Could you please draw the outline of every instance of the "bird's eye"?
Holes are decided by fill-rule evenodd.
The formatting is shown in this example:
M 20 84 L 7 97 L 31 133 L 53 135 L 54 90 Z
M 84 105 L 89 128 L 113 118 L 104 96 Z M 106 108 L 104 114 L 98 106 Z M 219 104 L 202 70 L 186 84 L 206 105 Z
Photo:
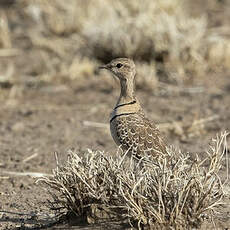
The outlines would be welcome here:
M 117 68 L 121 68 L 123 65 L 120 63 L 119 62 L 116 66 Z

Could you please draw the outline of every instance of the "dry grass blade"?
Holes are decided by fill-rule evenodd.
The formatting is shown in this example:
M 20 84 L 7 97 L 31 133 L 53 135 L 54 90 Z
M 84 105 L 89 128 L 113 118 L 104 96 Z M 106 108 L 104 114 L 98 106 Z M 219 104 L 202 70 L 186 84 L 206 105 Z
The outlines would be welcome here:
M 20 54 L 20 50 L 16 49 L 0 49 L 0 57 L 9 57 L 16 56 Z
M 83 121 L 83 125 L 86 126 L 100 128 L 104 128 L 109 130 L 109 125 L 107 123 L 103 123 L 88 121 Z
M 36 177 L 34 178 L 38 177 L 51 176 L 51 174 L 42 173 L 38 172 L 20 172 L 6 171 L 2 171 L 1 173 L 10 175 L 15 176 L 27 176 Z
M 33 154 L 23 160 L 22 162 L 25 163 L 37 157 L 39 155 L 36 153 Z
M 118 154 L 118 158 L 114 159 L 99 151 L 94 152 L 90 150 L 80 158 L 77 152 L 69 152 L 69 158 L 65 165 L 60 165 L 54 170 L 54 174 L 52 178 L 45 177 L 40 180 L 49 190 L 53 198 L 50 202 L 52 208 L 61 212 L 67 212 L 71 211 L 82 218 L 92 222 L 99 222 L 108 218 L 122 218 L 137 226 L 139 229 L 143 226 L 156 227 L 184 228 L 199 227 L 202 222 L 206 219 L 212 219 L 223 203 L 223 197 L 228 193 L 225 190 L 227 183 L 223 184 L 218 175 L 225 159 L 227 145 L 226 140 L 227 133 L 225 132 L 214 139 L 207 154 L 207 159 L 201 162 L 198 157 L 195 161 L 191 161 L 187 154 L 169 148 L 168 151 L 170 157 L 166 159 L 143 159 L 139 162 L 133 158 L 124 160 L 124 156 Z
M 6 13 L 4 11 L 0 10 L 0 47 L 7 48 L 9 48 L 9 50 L 12 46 L 11 35 L 9 27 L 8 19 Z

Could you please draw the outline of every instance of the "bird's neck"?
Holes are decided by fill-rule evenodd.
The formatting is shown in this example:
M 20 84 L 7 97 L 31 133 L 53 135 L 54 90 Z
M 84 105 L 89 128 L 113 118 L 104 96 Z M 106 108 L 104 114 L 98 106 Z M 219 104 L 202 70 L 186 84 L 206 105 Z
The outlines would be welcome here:
M 120 96 L 118 100 L 117 105 L 128 103 L 129 103 L 136 100 L 135 95 L 135 90 L 134 81 L 130 81 L 120 80 L 121 89 Z
M 134 83 L 133 81 L 128 82 L 126 81 L 122 81 L 122 80 L 120 81 L 121 87 L 121 91 L 120 96 L 116 105 L 112 112 L 110 117 L 111 121 L 118 116 L 126 115 L 129 114 L 133 114 L 138 112 L 142 112 L 142 109 L 138 100 L 135 96 L 135 92 Z

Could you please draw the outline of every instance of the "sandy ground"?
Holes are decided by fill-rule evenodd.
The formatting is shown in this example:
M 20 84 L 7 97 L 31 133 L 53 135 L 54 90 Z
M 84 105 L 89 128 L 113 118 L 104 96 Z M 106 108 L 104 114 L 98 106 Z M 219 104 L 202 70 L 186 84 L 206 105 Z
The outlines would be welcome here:
M 42 87 L 38 89 L 25 88 L 21 97 L 1 102 L 0 121 L 1 150 L 0 161 L 1 175 L 0 179 L 1 213 L 0 226 L 7 229 L 24 226 L 31 227 L 46 225 L 48 221 L 44 221 L 44 215 L 49 212 L 45 205 L 48 195 L 41 185 L 35 183 L 36 179 L 29 176 L 21 175 L 16 173 L 26 173 L 35 172 L 51 174 L 55 164 L 54 152 L 57 151 L 61 162 L 67 158 L 67 149 L 74 148 L 83 150 L 87 148 L 105 150 L 105 154 L 116 154 L 116 147 L 106 126 L 96 127 L 94 122 L 108 124 L 108 116 L 119 93 L 118 89 L 107 91 L 105 86 L 99 84 L 100 78 L 93 79 L 82 91 L 74 87 Z M 230 76 L 222 76 L 222 81 L 214 87 L 209 87 L 209 82 L 205 82 L 201 85 L 202 89 L 200 93 L 170 92 L 166 93 L 159 91 L 155 94 L 141 90 L 136 91 L 149 117 L 159 124 L 170 123 L 177 121 L 190 126 L 194 120 L 212 118 L 200 127 L 196 128 L 194 132 L 186 132 L 179 134 L 174 130 L 165 129 L 164 134 L 170 143 L 192 153 L 197 152 L 201 154 L 207 149 L 210 139 L 230 126 L 230 113 L 229 109 L 230 99 L 229 87 L 230 83 Z M 223 167 L 223 177 L 227 173 Z

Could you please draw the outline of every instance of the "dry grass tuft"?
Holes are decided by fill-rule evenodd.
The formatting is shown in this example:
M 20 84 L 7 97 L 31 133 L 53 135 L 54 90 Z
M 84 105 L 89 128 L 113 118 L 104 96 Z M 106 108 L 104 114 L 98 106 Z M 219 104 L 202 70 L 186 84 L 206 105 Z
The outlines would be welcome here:
M 190 160 L 189 155 L 172 149 L 167 150 L 171 158 L 167 159 L 161 159 L 155 160 L 145 157 L 138 162 L 132 159 L 124 160 L 124 156 L 120 155 L 115 159 L 99 151 L 94 152 L 90 150 L 80 158 L 80 153 L 70 151 L 67 164 L 57 166 L 53 173 L 53 177 L 45 177 L 41 179 L 53 197 L 50 203 L 51 207 L 61 213 L 73 212 L 78 216 L 86 220 L 91 223 L 98 222 L 107 219 L 117 219 L 128 220 L 131 225 L 154 227 L 172 227 L 178 229 L 195 227 L 199 227 L 204 219 L 213 219 L 215 214 L 219 211 L 222 204 L 225 191 L 226 182 L 222 182 L 218 174 L 223 164 L 227 146 L 226 140 L 227 132 L 215 138 L 210 146 L 205 159 L 201 161 L 197 155 L 195 160 Z

